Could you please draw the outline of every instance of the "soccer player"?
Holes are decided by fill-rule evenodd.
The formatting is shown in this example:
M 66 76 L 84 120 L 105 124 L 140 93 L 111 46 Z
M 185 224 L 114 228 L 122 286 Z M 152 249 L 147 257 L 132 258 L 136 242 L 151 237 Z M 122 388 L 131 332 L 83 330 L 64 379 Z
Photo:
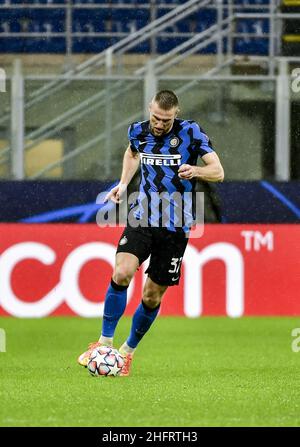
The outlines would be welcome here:
M 169 214 L 167 224 L 163 223 L 163 214 L 157 206 L 157 195 L 167 193 L 171 195 L 176 192 L 183 198 L 185 193 L 192 193 L 196 180 L 215 182 L 223 181 L 224 173 L 219 158 L 213 149 L 209 138 L 195 121 L 178 119 L 179 106 L 178 99 L 174 92 L 169 90 L 162 90 L 155 95 L 149 106 L 149 120 L 131 124 L 128 131 L 129 144 L 124 154 L 122 174 L 119 184 L 110 191 L 105 198 L 119 204 L 128 186 L 141 163 L 141 179 L 138 198 L 134 211 L 134 217 L 144 223 L 138 226 L 129 224 L 129 220 L 118 244 L 114 271 L 105 298 L 102 331 L 99 341 L 90 344 L 86 352 L 80 355 L 78 359 L 79 364 L 86 366 L 90 355 L 93 349 L 102 345 L 112 346 L 116 327 L 126 308 L 127 296 L 127 289 L 133 276 L 141 264 L 150 256 L 150 263 L 146 272 L 148 276 L 144 286 L 142 299 L 133 316 L 131 330 L 128 338 L 119 349 L 125 360 L 121 375 L 125 376 L 129 375 L 134 353 L 141 339 L 150 328 L 158 314 L 162 298 L 168 287 L 179 284 L 181 265 L 188 240 L 190 221 L 185 219 L 178 227 L 176 217 Z M 196 166 L 199 155 L 202 159 L 205 166 Z M 189 217 L 193 212 L 188 209 L 185 213 Z

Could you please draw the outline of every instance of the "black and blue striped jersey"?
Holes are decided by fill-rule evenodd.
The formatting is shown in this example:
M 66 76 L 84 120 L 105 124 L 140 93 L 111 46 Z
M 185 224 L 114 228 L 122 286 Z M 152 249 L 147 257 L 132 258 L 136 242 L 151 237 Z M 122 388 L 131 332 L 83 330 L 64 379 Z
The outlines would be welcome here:
M 196 165 L 198 158 L 214 151 L 209 137 L 196 122 L 191 120 L 175 119 L 172 129 L 168 133 L 158 137 L 151 133 L 149 120 L 131 124 L 127 132 L 131 150 L 139 153 L 141 164 L 141 178 L 138 200 L 132 207 L 137 219 L 141 219 L 146 213 L 149 226 L 161 226 L 163 214 L 167 211 L 160 208 L 161 202 L 157 197 L 167 197 L 171 206 L 167 210 L 169 219 L 166 227 L 173 232 L 179 227 L 188 231 L 193 222 L 193 195 L 196 179 L 187 180 L 179 179 L 178 170 L 181 164 Z M 184 222 L 178 224 L 174 210 L 180 208 L 178 201 L 169 200 L 174 194 L 185 202 Z

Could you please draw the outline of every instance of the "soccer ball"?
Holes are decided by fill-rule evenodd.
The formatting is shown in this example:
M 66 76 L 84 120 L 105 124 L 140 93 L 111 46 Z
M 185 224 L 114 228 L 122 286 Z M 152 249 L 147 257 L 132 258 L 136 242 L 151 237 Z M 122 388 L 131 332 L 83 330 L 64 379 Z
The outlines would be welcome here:
M 124 360 L 118 350 L 114 348 L 105 346 L 100 346 L 93 350 L 90 356 L 87 367 L 90 374 L 94 376 L 116 376 L 120 375 L 122 368 L 124 364 Z

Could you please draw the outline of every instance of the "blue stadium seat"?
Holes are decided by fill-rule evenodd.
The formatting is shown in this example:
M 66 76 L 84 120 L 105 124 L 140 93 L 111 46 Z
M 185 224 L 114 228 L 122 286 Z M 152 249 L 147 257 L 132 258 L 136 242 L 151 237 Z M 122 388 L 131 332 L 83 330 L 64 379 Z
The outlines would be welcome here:
M 75 38 L 73 40 L 73 53 L 95 53 L 103 51 L 103 50 L 111 45 L 112 45 L 112 40 L 108 38 L 87 38 L 83 39 Z
M 157 49 L 159 53 L 166 53 L 171 50 L 176 46 L 184 42 L 185 40 L 185 38 L 172 37 L 159 37 L 157 40 Z
M 7 9 L 2 11 L 1 10 L 0 21 L 0 32 L 10 31 L 11 32 L 19 32 L 21 31 L 20 22 L 22 15 L 21 11 L 16 10 L 12 9 Z
M 268 5 L 271 3 L 269 2 L 274 0 L 234 0 L 236 5 L 242 4 L 240 5 L 245 5 L 249 4 L 250 5 Z
M 88 39 L 81 40 L 75 37 L 73 41 L 73 53 L 97 53 L 103 51 L 106 47 L 110 45 L 106 43 L 106 39 L 102 38 L 103 39 L 92 39 L 86 38 Z
M 36 54 L 43 53 L 58 53 L 58 54 L 66 52 L 66 43 L 65 39 L 61 38 L 38 39 L 29 38 L 25 40 L 25 47 L 24 52 Z
M 47 28 L 53 32 L 63 32 L 65 29 L 65 10 L 61 9 L 50 9 L 48 10 L 31 9 L 24 11 L 23 16 L 30 20 L 30 26 L 32 31 L 38 31 L 43 32 Z M 45 28 L 46 25 L 50 25 L 49 26 Z
M 111 16 L 112 20 L 119 20 L 125 23 L 127 21 L 132 19 L 135 13 L 135 9 L 130 9 L 114 8 L 116 9 L 111 9 Z
M 179 6 L 181 4 L 186 2 L 188 0 L 157 0 L 157 3 L 158 5 L 163 4 L 173 4 L 175 6 Z
M 170 9 L 162 8 L 158 8 L 157 12 L 157 16 L 158 18 L 161 17 L 170 12 Z
M 143 5 L 149 4 L 149 0 L 117 0 L 109 0 L 114 4 L 120 4 L 121 6 L 122 2 L 124 4 L 130 4 L 135 6 L 137 4 L 145 4 Z
M 189 17 L 194 17 L 195 19 L 196 20 L 201 23 L 205 23 L 206 27 L 211 26 L 216 23 L 217 19 L 217 13 L 215 9 L 204 9 L 206 10 L 201 10 L 194 14 Z
M 137 3 L 142 3 L 147 4 L 149 0 L 109 0 L 110 3 L 115 4 L 131 4 L 135 5 Z M 108 0 L 73 0 L 74 5 L 79 4 L 107 4 L 108 2 Z
M 73 0 L 73 4 L 75 5 L 78 4 L 83 5 L 90 4 L 94 4 L 98 3 L 100 4 L 107 3 L 106 1 L 102 0 L 103 1 L 97 0 Z
M 50 32 L 64 32 L 65 28 L 65 11 L 61 9 L 40 10 L 32 8 L 21 11 L 18 11 L 18 22 L 20 26 L 20 30 L 24 32 L 49 32 L 49 34 L 42 38 L 27 37 L 19 40 L 23 40 L 23 51 L 30 53 L 56 53 L 65 52 L 65 37 L 51 37 Z
M 158 43 L 157 47 L 159 53 L 165 53 L 171 50 L 178 45 L 184 42 L 186 38 L 171 37 L 167 37 L 169 38 L 158 38 Z M 203 49 L 198 52 L 200 54 L 215 54 L 216 52 L 216 44 L 214 43 L 207 46 L 207 47 Z
M 139 29 L 147 25 L 150 19 L 148 10 L 138 9 L 127 10 L 123 9 L 113 9 L 111 12 L 111 19 L 114 24 L 118 24 L 117 28 L 123 32 L 131 32 Z
M 133 53 L 146 54 L 150 52 L 150 42 L 151 41 L 147 40 L 143 42 L 134 47 L 130 52 L 131 53 Z
M 205 9 L 192 14 L 187 17 L 183 20 L 178 21 L 177 23 L 166 30 L 168 32 L 174 32 L 175 31 L 188 33 L 191 32 L 200 32 L 217 22 L 216 21 L 216 13 L 215 9 Z M 161 8 L 158 16 L 160 17 L 169 12 L 169 10 Z
M 10 0 L 10 3 L 13 4 L 18 4 L 23 5 L 21 4 L 32 5 L 34 8 L 34 5 L 39 4 L 43 5 L 44 4 L 63 4 L 66 2 L 63 0 L 24 0 Z M 4 2 L 3 0 L 2 2 Z
M 0 53 L 23 53 L 27 51 L 24 47 L 24 40 L 20 39 L 10 38 L 5 38 L 7 39 L 0 38 Z
M 55 4 L 60 5 L 65 3 L 65 1 L 63 0 L 31 0 L 29 1 L 33 3 L 44 4 L 48 4 L 57 5 Z
M 171 26 L 163 31 L 166 32 L 171 32 L 169 33 L 178 32 L 188 32 L 186 31 L 181 31 L 186 28 L 187 28 L 185 22 L 186 21 L 181 21 L 181 29 L 179 22 L 173 25 L 169 25 Z M 170 9 L 160 8 L 158 11 L 157 18 L 161 18 L 162 17 L 166 14 L 170 12 Z
M 234 48 L 235 53 L 241 55 L 246 54 L 252 54 L 267 55 L 268 53 L 268 39 L 254 39 L 250 42 L 245 39 L 241 38 L 239 39 L 235 39 Z
M 237 21 L 236 30 L 236 32 L 241 33 L 250 33 L 256 35 L 261 35 L 269 32 L 269 21 L 266 19 L 241 19 Z
M 209 45 L 205 48 L 204 48 L 197 53 L 201 54 L 216 54 L 217 52 L 217 48 L 216 43 L 213 43 Z
M 85 9 L 78 9 L 74 10 L 73 17 L 73 31 L 88 32 L 91 28 L 95 32 L 106 32 L 105 22 L 110 19 L 111 15 L 110 11 L 108 9 L 100 10 L 94 10 L 96 11 Z

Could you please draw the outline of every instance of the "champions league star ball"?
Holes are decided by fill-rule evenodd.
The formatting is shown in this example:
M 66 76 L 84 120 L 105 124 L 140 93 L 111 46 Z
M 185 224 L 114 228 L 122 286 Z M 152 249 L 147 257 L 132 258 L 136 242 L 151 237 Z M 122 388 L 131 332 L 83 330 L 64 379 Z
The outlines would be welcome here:
M 118 350 L 114 348 L 105 346 L 100 346 L 93 350 L 90 356 L 89 361 L 87 367 L 90 374 L 94 376 L 116 376 L 120 375 L 122 368 L 124 364 L 124 360 Z

